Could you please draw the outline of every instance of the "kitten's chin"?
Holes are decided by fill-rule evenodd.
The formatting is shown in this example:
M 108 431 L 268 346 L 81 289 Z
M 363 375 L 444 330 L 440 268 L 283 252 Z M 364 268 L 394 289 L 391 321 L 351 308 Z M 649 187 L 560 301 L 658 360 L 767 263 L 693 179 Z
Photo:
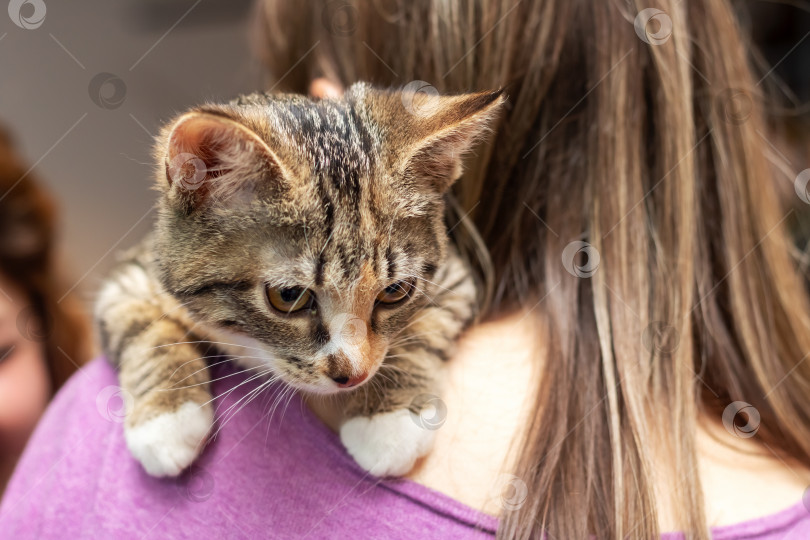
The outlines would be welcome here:
M 319 396 L 332 396 L 344 393 L 347 390 L 336 387 L 332 381 L 324 381 L 323 385 L 318 384 L 318 385 L 301 381 L 290 380 L 282 375 L 281 380 L 286 384 L 305 394 Z
M 352 392 L 367 385 L 379 369 L 379 365 L 374 367 L 370 373 L 358 384 L 349 387 L 337 385 L 334 381 L 325 376 L 316 384 L 298 379 L 293 375 L 283 372 L 278 374 L 280 380 L 299 391 L 310 395 L 323 396 L 333 396 L 344 395 Z

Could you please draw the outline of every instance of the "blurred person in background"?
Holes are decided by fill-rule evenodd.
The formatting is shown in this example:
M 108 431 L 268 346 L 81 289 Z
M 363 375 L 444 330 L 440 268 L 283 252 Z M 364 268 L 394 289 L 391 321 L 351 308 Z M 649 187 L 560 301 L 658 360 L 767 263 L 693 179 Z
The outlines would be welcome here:
M 60 301 L 60 297 L 67 288 L 56 266 L 55 251 L 56 206 L 15 152 L 8 134 L 0 129 L 0 492 L 1 494 L 29 437 L 51 398 L 66 380 L 90 356 L 89 326 L 75 299 L 70 295 Z

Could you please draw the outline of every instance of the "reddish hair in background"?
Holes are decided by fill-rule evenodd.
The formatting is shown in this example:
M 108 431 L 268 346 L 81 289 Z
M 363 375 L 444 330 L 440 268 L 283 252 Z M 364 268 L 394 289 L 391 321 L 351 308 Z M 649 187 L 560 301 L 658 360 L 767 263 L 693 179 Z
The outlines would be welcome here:
M 24 338 L 41 341 L 44 346 L 53 392 L 57 390 L 67 379 L 91 354 L 89 324 L 78 302 L 71 295 L 59 300 L 67 289 L 57 268 L 55 250 L 56 205 L 15 152 L 9 135 L 0 128 L 0 273 L 24 293 L 30 304 L 21 311 L 16 324 Z

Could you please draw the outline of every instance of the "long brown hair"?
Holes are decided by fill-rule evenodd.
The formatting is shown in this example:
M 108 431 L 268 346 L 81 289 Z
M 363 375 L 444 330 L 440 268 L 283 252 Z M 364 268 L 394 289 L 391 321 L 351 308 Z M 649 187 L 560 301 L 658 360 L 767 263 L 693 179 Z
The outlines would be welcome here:
M 674 468 L 671 501 L 677 524 L 691 538 L 709 538 L 697 466 L 696 435 L 699 417 L 719 420 L 733 402 L 747 402 L 760 413 L 757 439 L 785 458 L 810 465 L 810 361 L 810 306 L 805 277 L 797 269 L 788 232 L 797 215 L 778 194 L 790 188 L 797 172 L 767 159 L 772 129 L 765 115 L 764 92 L 748 63 L 748 48 L 729 2 L 721 0 L 659 0 L 656 11 L 634 1 L 511 0 L 311 1 L 267 0 L 261 4 L 260 51 L 274 79 L 273 88 L 303 92 L 311 79 L 322 75 L 346 84 L 363 79 L 379 85 L 403 85 L 414 80 L 426 81 L 443 93 L 506 87 L 510 107 L 492 144 L 481 150 L 454 191 L 462 214 L 468 213 L 487 251 L 479 255 L 481 277 L 492 286 L 490 314 L 539 305 L 533 312 L 547 339 L 547 359 L 515 473 L 527 484 L 529 497 L 521 508 L 501 514 L 500 538 L 539 538 L 542 530 L 553 538 L 626 537 L 653 538 L 658 532 L 654 458 L 666 457 Z
M 56 208 L 51 198 L 34 177 L 31 171 L 18 157 L 7 134 L 0 129 L 0 273 L 24 294 L 30 304 L 22 308 L 17 320 L 17 326 L 23 338 L 41 342 L 44 347 L 52 391 L 56 391 L 79 366 L 86 361 L 91 353 L 89 324 L 78 302 L 70 294 L 60 300 L 60 296 L 67 288 L 56 266 L 55 245 Z

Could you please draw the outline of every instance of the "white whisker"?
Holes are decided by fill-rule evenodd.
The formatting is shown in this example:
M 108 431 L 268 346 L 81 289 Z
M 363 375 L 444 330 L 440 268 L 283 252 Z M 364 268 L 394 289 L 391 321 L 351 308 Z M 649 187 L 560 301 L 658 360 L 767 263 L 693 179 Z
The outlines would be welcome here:
M 248 372 L 258 368 L 266 367 L 268 366 L 255 366 L 238 371 L 229 374 L 212 380 L 179 387 L 174 386 L 167 388 L 163 389 L 159 389 L 159 391 L 173 391 L 196 387 L 212 383 L 218 381 L 223 380 L 230 377 Z
M 272 372 L 272 370 L 268 368 L 268 369 L 258 374 L 254 375 L 227 391 L 219 395 L 215 396 L 210 400 L 202 404 L 205 405 L 220 398 L 228 395 L 234 391 L 241 386 L 248 383 L 253 380 L 259 378 Z

